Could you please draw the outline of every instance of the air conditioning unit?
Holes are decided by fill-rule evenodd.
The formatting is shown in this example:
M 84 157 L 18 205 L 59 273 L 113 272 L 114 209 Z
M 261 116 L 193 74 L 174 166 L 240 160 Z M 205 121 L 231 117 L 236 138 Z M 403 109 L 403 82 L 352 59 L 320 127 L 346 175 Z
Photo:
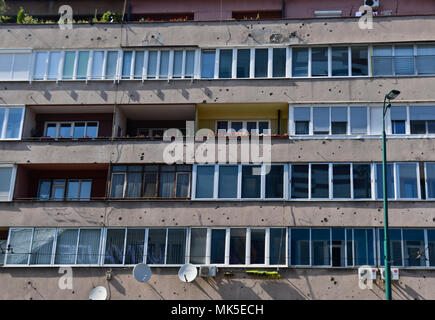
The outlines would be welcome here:
M 216 266 L 201 266 L 199 272 L 200 277 L 215 277 L 216 275 Z
M 399 269 L 397 268 L 391 268 L 391 280 L 399 280 Z M 381 279 L 384 280 L 385 280 L 385 268 L 380 268 Z
M 363 266 L 358 269 L 358 274 L 359 280 L 363 281 L 366 280 L 376 280 L 377 270 L 378 269 L 368 266 Z
M 373 8 L 374 9 L 378 9 L 379 7 L 379 0 L 364 0 L 364 4 L 365 6 L 369 6 Z

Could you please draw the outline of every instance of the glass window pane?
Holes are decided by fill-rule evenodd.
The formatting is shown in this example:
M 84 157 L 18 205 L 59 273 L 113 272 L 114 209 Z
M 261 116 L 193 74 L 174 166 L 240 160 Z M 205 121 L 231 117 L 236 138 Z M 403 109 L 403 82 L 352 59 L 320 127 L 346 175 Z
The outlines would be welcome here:
M 167 255 L 167 259 L 166 264 L 185 264 L 186 239 L 186 229 L 168 229 L 168 236 Z
M 328 48 L 319 48 L 313 47 L 312 50 L 312 63 L 311 67 L 312 71 L 312 76 L 328 76 Z
M 371 166 L 368 164 L 353 164 L 353 179 L 354 199 L 367 199 L 371 198 Z
M 6 126 L 6 134 L 5 138 L 8 139 L 16 139 L 20 138 L 20 133 L 23 119 L 24 109 L 22 108 L 9 108 L 9 113 L 8 120 Z
M 12 54 L 1 53 L 0 56 L 0 79 L 3 80 L 10 80 L 11 78 L 11 73 L 13 58 L 14 54 L 10 53 Z
M 293 48 L 292 51 L 292 76 L 295 77 L 307 77 L 308 75 L 308 48 Z
M 268 49 L 255 49 L 255 76 L 256 78 L 261 77 L 267 77 L 268 67 Z
M 212 230 L 211 241 L 211 252 L 210 263 L 215 264 L 224 264 L 225 262 L 225 248 L 226 234 L 226 230 L 224 229 L 214 229 Z
M 429 260 L 429 264 L 431 267 L 435 266 L 435 229 L 429 229 L 427 230 L 428 242 Z
M 348 48 L 346 47 L 333 47 L 332 50 L 332 76 L 347 76 L 349 75 L 348 66 Z
M 238 166 L 219 166 L 219 183 L 218 198 L 237 198 L 238 175 Z
M 426 266 L 425 255 L 425 250 L 424 229 L 403 229 L 404 258 L 405 262 L 405 266 L 407 267 L 411 266 L 422 267 Z
M 76 123 L 74 124 L 73 137 L 76 138 L 83 138 L 85 135 L 85 123 L 81 122 L 83 123 Z
M 99 260 L 99 256 L 101 229 L 81 229 L 79 237 L 79 245 L 77 259 L 77 264 L 84 264 L 82 265 L 91 264 L 98 264 Z
M 435 163 L 426 163 L 426 180 L 427 188 L 426 186 L 427 197 L 430 198 L 435 198 Z
M 231 121 L 231 128 L 234 132 L 238 132 L 242 130 L 243 128 L 243 122 L 235 121 Z
M 92 181 L 83 181 L 82 179 L 80 187 L 80 195 L 79 193 L 80 200 L 90 200 L 91 195 L 91 191 Z
M 435 46 L 431 45 L 418 45 L 417 48 L 417 53 L 416 62 L 418 74 L 435 74 Z
M 375 46 L 373 49 L 373 55 L 372 59 L 373 69 L 373 75 L 377 76 L 380 75 L 393 75 L 393 67 L 392 46 Z
M 351 198 L 350 189 L 350 164 L 333 164 L 333 198 Z
M 230 233 L 230 264 L 245 264 L 246 252 L 246 229 L 242 228 L 231 228 Z
M 149 51 L 148 61 L 147 72 L 147 78 L 154 78 L 156 77 L 157 69 L 157 51 Z
M 146 197 L 156 197 L 157 195 L 157 173 L 145 173 L 144 176 L 144 187 L 143 196 Z
M 96 138 L 98 135 L 98 124 L 96 123 L 87 123 L 86 128 L 86 132 L 85 137 L 92 138 Z
M 136 51 L 135 55 L 134 76 L 135 79 L 142 79 L 143 70 L 144 60 L 144 51 Z
M 68 51 L 66 52 L 65 53 L 64 59 L 63 74 L 63 79 L 71 79 L 73 78 L 76 52 L 72 51 Z
M 250 74 L 250 49 L 238 49 L 237 54 L 237 78 L 249 78 Z
M 89 59 L 89 51 L 79 51 L 77 67 L 77 73 L 76 78 L 79 79 L 85 79 L 87 76 L 88 65 Z
M 351 133 L 354 134 L 367 134 L 367 108 L 365 107 L 351 107 L 350 109 Z
M 261 166 L 242 166 L 242 198 L 261 198 Z
M 354 242 L 355 262 L 355 266 L 366 265 L 375 265 L 374 258 L 373 229 L 354 229 Z
M 6 264 L 28 264 L 28 260 L 30 252 L 31 252 L 30 248 L 32 233 L 32 229 L 12 229 L 10 232 L 9 244 L 11 249 L 12 250 L 8 252 L 6 260 Z
M 54 237 L 55 235 L 55 228 L 49 229 L 35 229 L 34 232 L 32 244 L 31 252 L 30 265 L 46 265 L 51 264 Z
M 269 262 L 270 265 L 282 265 L 286 264 L 286 228 L 271 228 L 270 233 Z
M 33 78 L 35 80 L 43 80 L 45 75 L 47 64 L 48 51 L 44 51 L 42 52 L 36 52 L 35 56 Z
M 145 229 L 127 229 L 127 238 L 125 258 L 125 265 L 142 263 L 144 260 L 144 249 L 145 233 Z
M 328 175 L 329 168 L 328 164 L 311 164 L 311 198 L 329 198 L 329 173 Z
M 169 63 L 169 51 L 165 50 L 166 51 L 161 51 L 160 60 L 159 78 L 161 78 L 165 79 L 168 77 Z
M 346 229 L 346 234 L 347 240 L 346 238 L 347 246 L 347 253 L 346 251 L 347 259 L 347 266 L 352 266 L 354 265 L 353 254 L 353 230 L 351 229 Z
M 58 229 L 56 249 L 55 260 L 55 264 L 59 264 L 70 265 L 75 264 L 76 256 L 77 245 L 78 235 L 78 229 Z
M 250 260 L 250 264 L 265 264 L 265 230 L 263 229 L 251 229 Z
M 14 63 L 13 68 L 12 76 L 12 80 L 29 80 L 30 60 L 31 54 L 29 53 L 15 53 Z
M 394 185 L 394 169 L 393 164 L 387 164 L 387 189 L 388 199 L 393 199 L 394 197 L 395 192 Z M 377 186 L 377 199 L 383 199 L 383 169 L 382 164 L 376 164 Z
M 48 200 L 50 197 L 51 185 L 51 181 L 47 180 L 42 180 L 39 185 L 38 198 L 40 200 Z
M 142 173 L 128 173 L 127 176 L 127 184 L 126 197 L 129 198 L 138 198 L 141 196 L 142 178 Z
M 368 48 L 366 47 L 353 47 L 351 48 L 352 52 L 352 75 L 355 76 L 367 76 L 368 74 Z
M 125 229 L 107 229 L 105 256 L 104 264 L 123 264 L 124 247 L 125 235 Z
M 413 46 L 395 46 L 395 62 L 394 66 L 396 75 L 409 75 L 414 74 L 414 50 Z
M 330 229 L 311 229 L 311 247 L 312 265 L 330 265 Z
M 204 50 L 203 52 L 202 50 L 201 63 L 201 78 L 214 78 L 215 60 L 215 50 Z
M 215 169 L 214 166 L 198 166 L 197 169 L 196 195 L 196 198 L 213 198 L 214 182 L 214 173 Z
M 283 198 L 284 176 L 284 166 L 278 165 L 272 165 L 274 166 L 270 166 L 270 170 L 268 174 L 266 174 L 266 194 L 266 198 Z M 266 173 L 268 168 L 266 166 Z
M 308 107 L 295 107 L 294 110 L 294 120 L 297 121 L 310 121 L 310 108 Z
M 227 50 L 220 50 L 219 65 L 219 78 L 231 78 L 232 76 L 232 60 L 233 50 L 229 49 Z
M 69 138 L 73 135 L 71 135 L 72 124 L 70 123 L 62 123 L 61 125 L 60 123 L 59 133 L 59 137 L 62 138 Z
M 390 252 L 390 256 L 391 266 L 403 266 L 402 257 L 402 234 L 401 229 L 395 229 L 389 228 Z M 380 258 L 379 265 L 383 266 L 385 265 L 384 250 L 384 229 L 378 229 L 379 231 Z
M 104 51 L 95 51 L 93 52 L 92 71 L 92 75 L 91 73 L 92 79 L 102 79 L 103 73 L 103 67 L 104 55 Z
M 124 51 L 123 56 L 122 79 L 123 78 L 130 78 L 133 53 L 132 51 Z
M 310 236 L 310 229 L 291 229 L 291 265 L 310 265 L 310 242 L 309 244 Z
M 308 198 L 308 175 L 309 165 L 292 165 L 291 170 L 291 198 L 295 199 L 299 199 Z
M 332 242 L 331 246 L 332 246 L 331 250 L 332 254 L 331 261 L 333 267 L 342 267 L 346 266 L 346 262 L 345 239 L 345 229 L 343 228 L 332 228 L 331 233 L 332 231 Z
M 411 134 L 426 134 L 426 121 L 418 120 L 411 120 L 410 123 L 410 130 Z
M 182 76 L 182 71 L 183 55 L 183 51 L 179 50 L 175 50 L 177 51 L 174 51 L 173 71 L 173 77 L 176 78 L 181 78 Z
M 331 110 L 331 133 L 334 134 L 346 134 L 347 132 L 347 123 L 348 111 L 347 107 L 332 107 Z
M 125 174 L 112 174 L 111 185 L 111 192 L 110 197 L 113 198 L 123 198 L 124 196 L 124 188 L 125 178 Z
M 269 122 L 265 121 L 260 121 L 258 124 L 259 135 L 260 134 L 270 134 Z
M 205 228 L 192 228 L 191 231 L 190 254 L 190 263 L 195 264 L 205 264 L 206 262 L 206 247 L 207 229 Z
M 399 163 L 398 166 L 399 182 L 400 198 L 418 198 L 417 187 L 417 177 L 416 164 L 409 164 Z
M 327 107 L 314 107 L 313 110 L 313 130 L 314 134 L 324 134 L 328 135 L 329 133 L 330 118 L 329 117 L 329 108 Z
M 410 112 L 410 120 L 419 120 L 423 121 L 430 120 L 435 120 L 435 107 L 411 107 L 409 108 Z
M 11 183 L 13 168 L 11 167 L 0 167 L 0 201 L 9 201 L 9 198 L 11 190 Z
M 177 173 L 176 178 L 176 197 L 179 198 L 185 198 L 189 197 L 190 183 L 190 173 Z
M 185 78 L 193 78 L 194 69 L 195 61 L 195 51 L 191 50 L 187 50 L 189 51 L 186 51 L 186 55 L 185 74 Z
M 273 77 L 285 77 L 286 69 L 286 48 L 274 48 L 273 51 Z
M 64 200 L 65 190 L 65 180 L 54 180 L 52 184 L 51 198 L 54 200 L 56 200 L 60 201 Z
M 3 127 L 4 125 L 6 112 L 7 108 L 0 108 L 0 139 L 4 138 L 2 137 Z
M 175 174 L 172 172 L 161 172 L 160 174 L 159 189 L 159 197 L 162 198 L 173 198 L 175 194 Z
M 68 181 L 67 198 L 67 200 L 78 200 L 79 196 L 80 181 L 76 180 L 77 181 Z
M 109 51 L 107 52 L 106 71 L 106 79 L 114 79 L 116 74 L 118 58 L 118 52 L 116 51 Z
M 165 264 L 165 257 L 166 235 L 166 229 L 149 229 L 148 241 L 147 258 L 147 264 Z

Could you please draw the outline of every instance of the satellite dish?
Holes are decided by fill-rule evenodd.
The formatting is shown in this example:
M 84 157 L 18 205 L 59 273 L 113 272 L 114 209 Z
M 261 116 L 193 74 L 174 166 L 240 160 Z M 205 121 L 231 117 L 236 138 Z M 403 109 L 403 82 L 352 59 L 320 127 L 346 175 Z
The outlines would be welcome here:
M 191 264 L 184 264 L 180 269 L 178 273 L 179 279 L 183 282 L 192 282 L 196 277 L 198 272 L 196 267 Z
M 106 300 L 107 298 L 107 292 L 106 288 L 102 286 L 97 286 L 99 287 L 96 287 L 90 292 L 89 297 L 90 300 Z
M 150 268 L 147 264 L 141 263 L 140 263 L 136 265 L 133 270 L 133 275 L 135 279 L 139 282 L 146 282 L 150 280 L 151 276 L 152 273 Z

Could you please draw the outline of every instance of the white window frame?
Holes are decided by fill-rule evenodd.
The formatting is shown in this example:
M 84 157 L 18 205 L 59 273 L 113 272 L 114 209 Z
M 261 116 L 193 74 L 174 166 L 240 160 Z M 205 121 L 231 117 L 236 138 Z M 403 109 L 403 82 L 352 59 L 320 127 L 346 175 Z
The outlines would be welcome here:
M 84 120 L 86 121 L 58 121 L 60 122 L 52 121 L 46 121 L 44 124 L 44 136 L 47 136 L 47 129 L 48 125 L 56 124 L 56 135 L 57 136 L 52 139 L 59 139 L 60 127 L 63 124 L 71 124 L 71 136 L 69 137 L 63 137 L 61 138 L 74 139 L 92 139 L 98 138 L 99 126 L 100 126 L 99 121 L 90 121 Z M 94 138 L 95 137 L 90 138 L 92 137 L 87 138 L 86 136 L 84 137 L 75 138 L 73 137 L 75 126 L 78 123 L 85 123 L 85 133 L 87 133 L 88 124 L 91 123 L 97 123 L 97 136 Z
M 255 122 L 256 124 L 256 129 L 254 129 L 257 134 L 259 134 L 259 125 L 260 122 L 266 122 L 268 123 L 268 127 L 269 133 L 266 134 L 270 135 L 271 133 L 271 120 L 256 120 L 258 119 L 250 120 L 240 120 L 232 119 L 234 120 L 229 120 L 221 119 L 223 120 L 217 119 L 219 120 L 215 120 L 215 132 L 218 132 L 218 122 L 227 122 L 227 133 L 229 133 L 233 132 L 231 128 L 233 122 L 242 122 L 242 132 L 248 132 L 247 127 L 247 123 L 250 122 Z M 260 134 L 261 135 L 266 135 L 264 134 Z
M 2 129 L 0 133 L 0 141 L 17 141 L 22 139 L 23 128 L 24 126 L 24 122 L 26 115 L 26 107 L 24 106 L 1 106 L 0 104 L 0 109 L 5 109 L 5 114 L 4 116 Z M 11 109 L 22 109 L 22 115 L 20 123 L 19 134 L 17 138 L 6 138 L 7 129 L 7 125 L 9 120 L 9 114 Z
M 0 202 L 8 202 L 13 200 L 15 189 L 16 176 L 17 172 L 17 167 L 15 164 L 1 163 L 0 164 L 0 168 L 10 168 L 12 169 L 11 173 L 11 177 L 9 187 L 9 192 L 8 199 L 6 200 L 0 200 Z

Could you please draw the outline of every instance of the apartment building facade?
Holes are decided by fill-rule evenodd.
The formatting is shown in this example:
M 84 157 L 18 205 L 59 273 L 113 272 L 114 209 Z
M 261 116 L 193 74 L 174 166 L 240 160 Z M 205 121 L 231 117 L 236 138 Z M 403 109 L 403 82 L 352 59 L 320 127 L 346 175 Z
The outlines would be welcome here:
M 36 25 L 0 24 L 0 263 L 0 299 L 88 299 L 90 291 L 97 286 L 107 287 L 110 299 L 384 299 L 384 283 L 379 274 L 371 289 L 359 287 L 358 268 L 364 266 L 383 269 L 382 116 L 384 96 L 393 88 L 402 91 L 386 116 L 391 262 L 399 271 L 399 279 L 393 281 L 393 299 L 434 299 L 435 272 L 435 96 L 432 89 L 435 79 L 435 6 L 428 0 L 412 6 L 401 1 L 380 1 L 371 29 L 360 28 L 357 12 L 364 1 L 271 1 L 267 3 L 238 1 L 215 3 L 192 1 L 181 5 L 168 1 L 147 6 L 143 1 L 131 1 L 125 4 L 131 20 L 121 23 L 74 24 L 72 29 L 62 29 L 56 24 Z M 201 132 L 216 144 L 216 154 L 223 150 L 227 158 L 206 163 L 186 161 L 191 132 Z M 242 162 L 242 157 L 253 150 L 244 149 L 243 141 L 255 141 L 271 140 L 271 163 Z M 164 158 L 173 142 L 162 140 L 166 129 L 177 129 L 183 140 L 184 161 L 168 165 Z M 197 277 L 193 283 L 180 282 L 177 270 L 185 264 L 217 267 L 216 277 Z M 138 283 L 131 274 L 137 263 L 147 263 L 154 274 L 148 283 Z M 249 274 L 253 270 L 278 271 L 280 279 Z M 60 285 L 72 271 L 72 289 Z M 229 138 L 221 146 L 212 134 Z M 193 146 L 200 153 L 203 138 Z

